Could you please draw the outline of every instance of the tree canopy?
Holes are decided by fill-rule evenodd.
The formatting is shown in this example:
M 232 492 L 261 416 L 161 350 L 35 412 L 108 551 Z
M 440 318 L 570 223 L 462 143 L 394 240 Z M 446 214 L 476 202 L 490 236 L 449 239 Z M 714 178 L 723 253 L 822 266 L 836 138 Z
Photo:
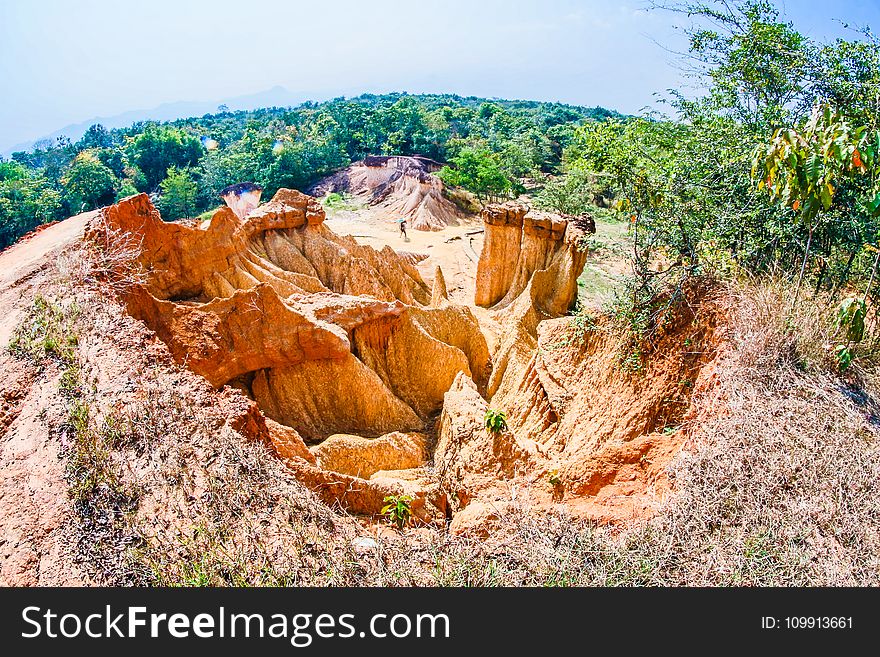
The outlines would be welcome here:
M 803 281 L 809 279 L 817 292 L 861 288 L 868 299 L 876 276 L 880 190 L 878 178 L 880 71 L 877 42 L 871 31 L 853 32 L 852 39 L 819 44 L 782 19 L 775 6 L 763 0 L 742 0 L 731 2 L 677 3 L 670 9 L 691 19 L 689 60 L 703 91 L 694 97 L 673 91 L 667 99 L 669 114 L 606 120 L 579 126 L 562 159 L 569 176 L 603 175 L 615 198 L 615 210 L 630 223 L 635 245 L 625 315 L 635 332 L 650 332 L 661 312 L 681 291 L 684 280 L 696 276 L 783 274 L 797 280 L 795 299 Z
M 7 209 L 0 213 L 0 249 L 41 222 L 60 219 L 85 209 L 92 209 L 140 191 L 159 196 L 159 205 L 180 216 L 199 213 L 217 205 L 217 192 L 227 185 L 246 180 L 260 182 L 271 196 L 279 187 L 306 188 L 320 178 L 370 154 L 420 154 L 442 161 L 461 161 L 477 177 L 461 174 L 458 179 L 463 186 L 476 185 L 475 190 L 486 199 L 516 192 L 519 177 L 560 172 L 563 152 L 573 139 L 577 127 L 583 122 L 618 115 L 610 110 L 531 101 L 491 100 L 453 95 L 414 95 L 400 93 L 305 103 L 297 108 L 270 108 L 232 113 L 223 108 L 215 114 L 163 123 L 143 122 L 112 131 L 96 123 L 75 144 L 64 138 L 38 144 L 32 151 L 14 153 L 11 162 L 0 162 L 0 201 Z M 180 188 L 182 171 L 196 187 L 194 205 L 183 210 L 177 201 L 160 198 Z M 479 153 L 482 163 L 475 162 L 473 154 Z

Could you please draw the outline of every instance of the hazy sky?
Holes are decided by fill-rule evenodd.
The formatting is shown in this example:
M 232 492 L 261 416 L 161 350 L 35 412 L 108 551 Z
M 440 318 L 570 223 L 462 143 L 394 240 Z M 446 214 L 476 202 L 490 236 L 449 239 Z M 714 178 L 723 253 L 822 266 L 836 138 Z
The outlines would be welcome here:
M 42 136 L 71 123 L 180 100 L 214 100 L 258 92 L 280 84 L 293 92 L 323 97 L 398 90 L 549 100 L 605 106 L 633 114 L 653 102 L 653 94 L 681 83 L 671 55 L 662 48 L 683 49 L 682 34 L 671 26 L 683 17 L 647 10 L 642 0 L 430 0 L 311 0 L 137 0 L 0 0 L 0 70 L 4 92 L 0 105 L 0 151 L 16 143 Z M 880 28 L 880 0 L 789 0 L 781 4 L 798 28 L 816 38 L 830 38 L 845 33 L 836 18 Z

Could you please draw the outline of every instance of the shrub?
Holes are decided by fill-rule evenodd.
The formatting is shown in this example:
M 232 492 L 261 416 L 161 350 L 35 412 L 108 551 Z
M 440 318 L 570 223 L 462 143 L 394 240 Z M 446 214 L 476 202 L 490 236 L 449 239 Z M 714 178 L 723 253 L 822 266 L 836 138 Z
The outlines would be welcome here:
M 484 420 L 486 428 L 493 433 L 499 433 L 507 430 L 507 416 L 506 412 L 489 409 L 486 413 Z
M 328 207 L 337 207 L 344 204 L 344 197 L 340 194 L 336 192 L 331 192 L 325 197 L 324 202 Z
M 842 301 L 838 309 L 836 323 L 838 328 L 844 330 L 847 340 L 853 342 L 858 342 L 862 340 L 865 330 L 865 319 L 867 312 L 866 305 L 864 301 L 852 297 L 848 297 Z

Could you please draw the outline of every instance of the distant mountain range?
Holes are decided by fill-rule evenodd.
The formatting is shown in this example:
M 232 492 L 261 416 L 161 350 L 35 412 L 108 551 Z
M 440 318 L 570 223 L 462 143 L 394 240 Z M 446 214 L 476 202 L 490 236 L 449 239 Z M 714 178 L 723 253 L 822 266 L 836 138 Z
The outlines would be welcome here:
M 295 94 L 282 86 L 276 86 L 265 91 L 211 102 L 205 101 L 180 101 L 162 104 L 151 109 L 133 110 L 106 117 L 95 117 L 83 122 L 69 125 L 37 139 L 19 143 L 3 151 L 0 155 L 7 157 L 13 152 L 31 150 L 35 144 L 44 140 L 54 141 L 56 137 L 65 136 L 75 142 L 80 139 L 93 124 L 100 123 L 109 129 L 126 127 L 136 122 L 145 120 L 166 121 L 191 117 L 199 117 L 209 113 L 215 113 L 220 105 L 224 105 L 230 110 L 247 110 L 265 107 L 283 107 L 299 105 L 307 100 L 324 100 L 312 94 L 307 95 Z

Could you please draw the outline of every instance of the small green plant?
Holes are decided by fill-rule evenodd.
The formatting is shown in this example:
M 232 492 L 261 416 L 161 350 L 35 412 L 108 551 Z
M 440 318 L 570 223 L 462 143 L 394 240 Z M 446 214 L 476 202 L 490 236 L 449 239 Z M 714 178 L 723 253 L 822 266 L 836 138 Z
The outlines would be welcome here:
M 561 485 L 561 480 L 558 469 L 553 468 L 548 473 L 548 481 L 551 485 L 555 487 Z
M 864 335 L 865 327 L 865 319 L 867 311 L 866 305 L 864 301 L 853 297 L 848 297 L 842 301 L 838 308 L 836 320 L 837 328 L 843 330 L 848 341 L 853 342 L 857 342 L 861 341 Z
M 326 206 L 332 207 L 336 207 L 344 203 L 344 199 L 342 195 L 336 192 L 331 192 L 325 197 L 324 202 Z
M 409 522 L 412 516 L 412 509 L 411 505 L 413 498 L 407 495 L 391 495 L 384 498 L 385 505 L 381 510 L 381 514 L 385 516 L 391 524 L 394 524 L 399 529 L 403 529 Z
M 618 356 L 620 366 L 623 371 L 628 373 L 635 374 L 643 372 L 645 368 L 644 357 L 640 344 L 632 340 L 629 350 L 621 350 Z
M 854 359 L 854 356 L 851 350 L 847 345 L 839 344 L 835 349 L 835 354 L 840 372 L 846 371 L 851 366 Z
M 331 210 L 353 210 L 357 209 L 357 204 L 352 202 L 352 200 L 348 195 L 335 192 L 331 192 L 322 200 L 325 207 Z
M 575 330 L 576 336 L 571 337 L 582 337 L 588 333 L 598 330 L 598 326 L 595 317 L 586 309 L 580 308 L 577 313 L 573 315 L 571 322 Z M 565 344 L 570 344 L 572 340 L 570 340 Z
M 507 430 L 507 412 L 490 409 L 486 413 L 484 419 L 485 426 L 491 433 L 499 433 Z
M 863 339 L 865 331 L 865 321 L 867 310 L 865 301 L 851 296 L 842 301 L 838 307 L 835 320 L 837 331 L 842 331 L 846 339 L 846 343 L 837 344 L 834 351 L 840 373 L 850 368 L 855 358 L 851 344 L 859 342 Z

